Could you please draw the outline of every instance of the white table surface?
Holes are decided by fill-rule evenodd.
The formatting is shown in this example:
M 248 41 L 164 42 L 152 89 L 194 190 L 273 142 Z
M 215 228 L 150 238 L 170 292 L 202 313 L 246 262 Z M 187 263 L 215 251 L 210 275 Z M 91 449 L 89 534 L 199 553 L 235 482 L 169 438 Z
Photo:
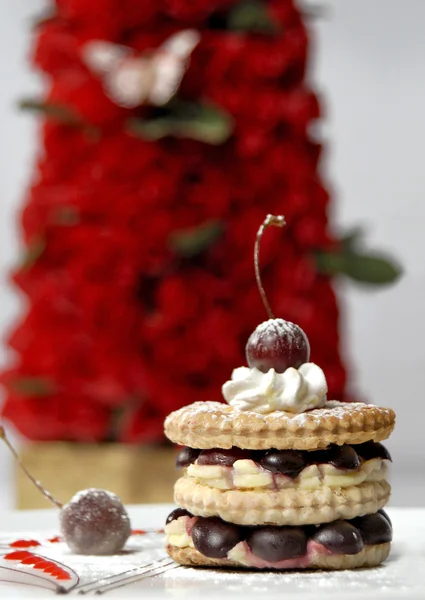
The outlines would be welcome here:
M 388 512 L 393 522 L 394 530 L 394 542 L 390 557 L 385 564 L 377 568 L 353 571 L 327 572 L 242 573 L 213 570 L 185 568 L 180 567 L 165 574 L 130 585 L 118 591 L 108 593 L 105 598 L 171 598 L 180 597 L 185 599 L 242 597 L 258 599 L 262 594 L 267 595 L 267 599 L 293 600 L 349 600 L 410 599 L 425 600 L 425 508 L 389 508 Z M 53 510 L 40 511 L 4 512 L 0 515 L 0 540 L 4 541 L 30 535 L 37 538 L 57 533 L 57 513 Z M 133 529 L 161 528 L 172 505 L 150 505 L 129 508 Z M 0 582 L 0 600 L 17 599 L 45 599 L 55 597 L 54 593 L 36 588 Z M 148 540 L 144 561 L 149 562 L 150 553 L 154 551 L 156 557 L 162 553 L 162 540 L 157 536 L 156 549 L 150 549 Z M 107 569 L 113 558 L 98 558 Z

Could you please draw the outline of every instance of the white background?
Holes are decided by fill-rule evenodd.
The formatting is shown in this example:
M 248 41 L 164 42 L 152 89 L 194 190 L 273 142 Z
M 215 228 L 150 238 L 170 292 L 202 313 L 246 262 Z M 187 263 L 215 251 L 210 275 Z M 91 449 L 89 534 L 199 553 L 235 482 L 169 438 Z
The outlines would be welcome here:
M 375 403 L 393 407 L 398 413 L 397 427 L 388 445 L 395 459 L 393 470 L 395 483 L 393 498 L 394 503 L 425 504 L 425 482 L 423 440 L 425 412 L 425 360 L 424 339 L 425 275 L 424 248 L 425 186 L 424 151 L 425 129 L 425 1 L 418 0 L 327 0 L 327 16 L 315 25 L 317 54 L 314 75 L 318 87 L 326 98 L 326 124 L 324 131 L 328 140 L 327 178 L 336 198 L 333 221 L 342 230 L 358 224 L 365 225 L 369 246 L 389 250 L 404 264 L 405 275 L 397 286 L 375 292 L 343 281 L 339 287 L 344 297 L 342 307 L 347 324 L 346 355 L 355 368 L 352 373 L 357 389 Z M 15 105 L 18 98 L 36 93 L 41 87 L 40 81 L 25 62 L 29 44 L 31 20 L 48 3 L 41 0 L 3 0 L 0 4 L 0 128 L 1 165 L 0 182 L 0 332 L 2 338 L 19 312 L 18 298 L 6 283 L 7 273 L 18 257 L 17 212 L 21 206 L 36 148 L 36 126 L 32 117 L 18 114 Z M 8 485 L 10 467 L 5 450 L 0 449 L 0 505 L 11 505 L 12 499 Z

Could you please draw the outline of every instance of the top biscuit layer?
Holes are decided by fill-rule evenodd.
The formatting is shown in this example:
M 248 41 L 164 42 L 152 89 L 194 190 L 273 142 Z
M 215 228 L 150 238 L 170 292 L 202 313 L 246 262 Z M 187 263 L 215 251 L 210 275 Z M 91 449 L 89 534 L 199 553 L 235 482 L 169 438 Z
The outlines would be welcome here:
M 226 404 L 215 402 L 197 402 L 171 413 L 165 420 L 165 434 L 173 443 L 200 449 L 236 447 L 246 449 L 260 450 L 271 448 L 309 450 L 324 448 L 331 444 L 359 444 L 370 440 L 379 441 L 388 438 L 394 428 L 395 414 L 393 410 L 363 403 L 344 403 L 336 401 L 328 401 L 324 407 L 296 415 L 280 411 L 264 414 L 246 411 L 239 411 Z

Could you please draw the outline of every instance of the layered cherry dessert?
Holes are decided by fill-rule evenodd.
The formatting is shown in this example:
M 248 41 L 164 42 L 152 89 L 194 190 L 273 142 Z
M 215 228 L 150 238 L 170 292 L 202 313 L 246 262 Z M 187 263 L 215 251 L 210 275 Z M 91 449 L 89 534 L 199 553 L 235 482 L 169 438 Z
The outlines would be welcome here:
M 259 230 L 254 253 L 257 282 L 270 319 L 257 327 L 247 342 L 246 351 L 248 366 L 235 369 L 230 380 L 223 385 L 224 404 L 219 402 L 197 402 L 172 413 L 165 421 L 165 432 L 169 439 L 182 447 L 177 456 L 176 466 L 184 472 L 175 485 L 175 500 L 179 507 L 169 515 L 165 528 L 168 554 L 182 565 L 236 567 L 267 569 L 343 569 L 378 565 L 389 555 L 392 533 L 391 523 L 383 508 L 389 499 L 390 487 L 386 479 L 388 462 L 392 459 L 381 441 L 390 436 L 396 417 L 391 409 L 360 403 L 345 403 L 327 400 L 327 386 L 325 374 L 319 366 L 309 361 L 310 347 L 306 334 L 296 324 L 273 317 L 261 283 L 258 264 L 260 238 L 268 225 L 283 225 L 283 218 L 269 215 Z

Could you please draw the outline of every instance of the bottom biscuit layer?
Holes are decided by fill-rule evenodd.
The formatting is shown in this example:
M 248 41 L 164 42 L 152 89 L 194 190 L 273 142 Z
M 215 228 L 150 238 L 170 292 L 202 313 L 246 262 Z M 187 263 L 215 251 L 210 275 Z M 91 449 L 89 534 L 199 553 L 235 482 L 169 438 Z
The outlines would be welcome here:
M 390 551 L 391 543 L 387 543 L 365 547 L 362 551 L 354 555 L 345 554 L 339 555 L 329 555 L 317 554 L 311 557 L 307 563 L 284 566 L 272 566 L 254 567 L 232 559 L 219 559 L 209 558 L 203 555 L 194 548 L 180 548 L 170 545 L 167 546 L 167 551 L 171 558 L 180 564 L 186 566 L 257 569 L 314 569 L 339 570 L 379 566 L 388 556 Z

